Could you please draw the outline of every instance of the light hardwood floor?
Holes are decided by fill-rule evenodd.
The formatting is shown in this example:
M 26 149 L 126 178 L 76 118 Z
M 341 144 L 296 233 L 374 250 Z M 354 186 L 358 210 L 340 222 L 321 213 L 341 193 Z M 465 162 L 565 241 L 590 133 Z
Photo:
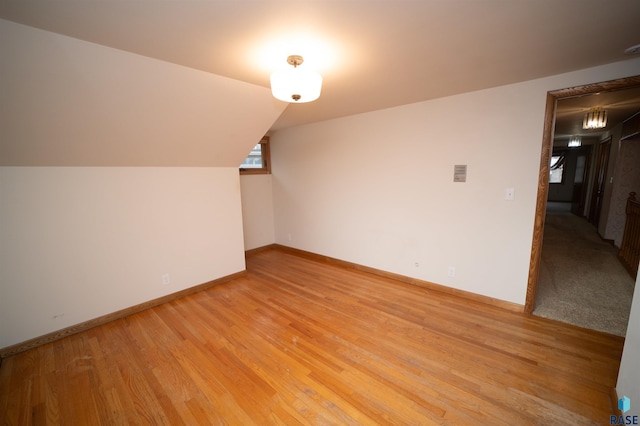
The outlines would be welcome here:
M 5 359 L 0 370 L 0 423 L 12 425 L 41 424 L 188 424 L 264 425 L 269 424 L 404 424 L 499 425 L 608 424 L 610 411 L 609 393 L 615 383 L 624 339 L 505 310 L 361 272 L 310 260 L 277 250 L 268 250 L 249 256 L 247 276 Z

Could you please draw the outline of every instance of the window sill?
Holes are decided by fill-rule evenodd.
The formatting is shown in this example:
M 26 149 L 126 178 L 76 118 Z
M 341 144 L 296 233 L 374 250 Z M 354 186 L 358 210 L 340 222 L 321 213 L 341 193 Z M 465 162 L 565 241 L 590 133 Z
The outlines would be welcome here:
M 266 174 L 270 174 L 272 173 L 268 170 L 262 169 L 240 169 L 240 175 L 255 175 Z

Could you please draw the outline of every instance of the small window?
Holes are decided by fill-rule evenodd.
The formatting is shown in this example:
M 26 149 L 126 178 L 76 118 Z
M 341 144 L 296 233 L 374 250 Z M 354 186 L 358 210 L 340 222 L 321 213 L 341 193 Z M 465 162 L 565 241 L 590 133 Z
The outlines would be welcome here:
M 256 144 L 240 166 L 240 174 L 267 174 L 271 173 L 270 166 L 269 136 L 264 136 L 258 144 Z
M 550 165 L 550 174 L 549 183 L 552 184 L 556 183 L 560 185 L 563 181 L 564 173 L 564 169 L 565 155 L 552 155 Z

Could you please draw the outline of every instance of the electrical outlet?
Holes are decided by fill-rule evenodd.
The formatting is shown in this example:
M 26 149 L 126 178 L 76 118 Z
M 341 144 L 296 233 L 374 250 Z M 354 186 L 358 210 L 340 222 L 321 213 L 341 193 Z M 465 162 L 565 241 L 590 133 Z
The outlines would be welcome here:
M 168 273 L 166 273 L 162 275 L 162 283 L 165 285 L 169 285 L 171 282 L 170 277 Z
M 455 277 L 455 267 L 451 266 L 448 269 L 448 276 L 451 277 Z
M 419 262 L 415 262 L 415 266 L 417 269 L 420 265 Z

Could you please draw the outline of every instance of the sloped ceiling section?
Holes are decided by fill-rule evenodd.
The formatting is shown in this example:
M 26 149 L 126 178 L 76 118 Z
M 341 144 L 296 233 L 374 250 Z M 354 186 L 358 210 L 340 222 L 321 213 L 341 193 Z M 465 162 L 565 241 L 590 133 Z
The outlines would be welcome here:
M 0 135 L 0 166 L 174 166 L 237 167 L 288 105 L 274 99 L 267 88 L 56 34 L 4 20 L 0 20 Z

